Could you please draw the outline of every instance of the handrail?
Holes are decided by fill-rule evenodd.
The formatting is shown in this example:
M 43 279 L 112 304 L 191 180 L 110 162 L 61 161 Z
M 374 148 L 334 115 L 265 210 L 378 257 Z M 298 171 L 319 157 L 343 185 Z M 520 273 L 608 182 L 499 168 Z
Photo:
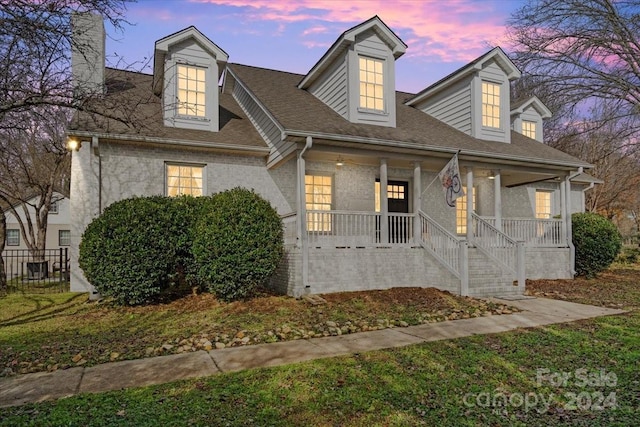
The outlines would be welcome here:
M 430 217 L 423 212 L 419 210 L 420 226 L 421 233 L 419 237 L 420 244 L 458 278 L 461 278 L 461 261 L 460 254 L 462 241 L 443 227 Z
M 515 241 L 507 235 L 494 227 L 475 213 L 471 213 L 473 242 L 477 248 L 497 262 L 516 276 L 518 280 L 519 286 L 524 286 L 525 271 L 524 258 L 524 243 Z

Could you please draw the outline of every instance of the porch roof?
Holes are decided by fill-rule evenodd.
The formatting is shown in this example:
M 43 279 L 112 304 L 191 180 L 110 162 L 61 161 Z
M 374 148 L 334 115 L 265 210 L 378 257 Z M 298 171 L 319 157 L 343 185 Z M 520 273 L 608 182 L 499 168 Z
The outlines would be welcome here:
M 306 135 L 338 140 L 342 137 L 346 141 L 376 144 L 380 142 L 400 148 L 410 148 L 429 151 L 454 153 L 461 149 L 461 158 L 468 156 L 490 160 L 510 160 L 522 162 L 573 168 L 582 167 L 591 167 L 591 165 L 577 158 L 513 131 L 511 135 L 511 143 L 505 143 L 476 139 L 417 109 L 403 104 L 416 95 L 403 92 L 396 92 L 397 123 L 395 128 L 363 124 L 351 123 L 308 92 L 297 88 L 298 83 L 303 79 L 304 75 L 237 64 L 228 64 L 234 74 L 255 96 L 289 134 Z

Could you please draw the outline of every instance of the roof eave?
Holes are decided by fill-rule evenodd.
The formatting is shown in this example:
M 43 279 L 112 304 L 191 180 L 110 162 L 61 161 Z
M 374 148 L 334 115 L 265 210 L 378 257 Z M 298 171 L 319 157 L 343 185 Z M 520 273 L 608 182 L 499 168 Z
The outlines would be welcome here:
M 452 154 L 460 153 L 462 155 L 471 156 L 495 161 L 498 160 L 510 161 L 565 168 L 571 169 L 580 167 L 592 169 L 593 165 L 582 161 L 574 162 L 555 160 L 549 160 L 509 154 L 492 153 L 481 151 L 436 146 L 420 145 L 398 141 L 364 137 L 297 130 L 285 130 L 286 136 L 301 137 L 311 136 L 313 138 L 335 141 L 354 142 L 375 145 L 411 149 L 419 151 L 425 151 Z

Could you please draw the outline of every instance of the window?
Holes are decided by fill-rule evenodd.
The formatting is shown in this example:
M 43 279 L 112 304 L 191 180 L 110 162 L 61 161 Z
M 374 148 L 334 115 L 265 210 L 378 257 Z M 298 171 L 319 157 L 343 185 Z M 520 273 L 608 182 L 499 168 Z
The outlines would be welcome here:
M 467 200 L 468 194 L 466 185 L 462 187 L 465 195 L 461 197 L 456 200 L 456 232 L 459 234 L 467 234 Z M 472 193 L 472 207 L 475 212 L 476 206 L 476 190 L 474 186 Z
M 522 121 L 522 133 L 523 135 L 533 139 L 536 139 L 536 124 L 535 122 L 527 121 Z
M 547 191 L 541 191 L 537 190 L 535 200 L 535 214 L 536 218 L 541 219 L 547 219 L 551 218 L 551 192 Z
M 486 82 L 482 82 L 482 124 L 484 127 L 499 128 L 501 127 L 500 122 L 500 85 L 498 84 Z
M 405 191 L 405 185 L 387 184 L 387 195 L 388 199 L 404 200 L 406 196 Z M 374 193 L 375 192 L 374 198 L 375 202 L 375 212 L 381 212 L 380 184 L 380 182 L 376 180 L 375 185 Z
M 313 212 L 307 212 L 307 231 L 321 231 L 330 232 L 332 228 L 331 214 L 317 211 L 330 211 L 332 208 L 332 176 L 310 175 L 305 175 L 305 193 L 306 207 L 307 211 L 315 211 Z
M 166 184 L 167 188 L 165 193 L 169 196 L 189 195 L 196 196 L 202 196 L 204 192 L 203 185 L 203 166 L 174 165 L 166 164 L 166 173 L 167 177 Z
M 70 246 L 70 230 L 59 230 L 59 246 Z
M 49 209 L 49 213 L 52 214 L 57 214 L 59 211 L 59 200 L 54 200 L 56 201 L 52 201 Z
M 360 101 L 360 107 L 373 110 L 384 111 L 384 76 L 383 69 L 384 61 L 365 57 L 359 57 Z
M 178 65 L 177 68 L 178 75 L 177 79 L 178 83 L 178 106 L 177 110 L 178 114 L 190 116 L 201 117 L 205 117 L 205 96 L 206 92 L 205 77 L 205 69 L 197 67 L 182 65 Z
M 7 229 L 6 232 L 6 246 L 19 246 L 20 244 L 20 231 L 17 229 Z

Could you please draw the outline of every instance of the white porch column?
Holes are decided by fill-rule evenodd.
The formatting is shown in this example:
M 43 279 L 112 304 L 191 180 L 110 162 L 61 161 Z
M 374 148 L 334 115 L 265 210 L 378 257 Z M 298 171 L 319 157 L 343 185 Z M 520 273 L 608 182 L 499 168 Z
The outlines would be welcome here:
M 494 206 L 495 226 L 498 230 L 502 231 L 502 212 L 501 189 L 501 170 L 494 170 Z
M 571 183 L 568 175 L 565 182 L 566 205 L 567 215 L 566 225 L 567 231 L 567 238 L 570 243 L 572 240 L 572 216 L 571 193 Z
M 466 184 L 467 190 L 466 194 L 467 206 L 467 239 L 470 243 L 473 238 L 473 225 L 472 221 L 473 205 L 473 168 L 468 167 L 467 170 L 467 175 Z
M 387 163 L 387 159 L 382 158 L 380 161 L 380 199 L 381 203 L 380 210 L 381 215 L 380 222 L 380 243 L 387 244 L 389 243 L 388 223 L 388 197 L 387 188 L 388 184 Z
M 414 244 L 417 245 L 421 242 L 421 225 L 420 221 L 419 212 L 421 210 L 422 204 L 421 202 L 422 198 L 421 171 L 421 166 L 420 162 L 415 162 L 414 165 L 413 199 L 414 209 L 414 219 L 413 228 Z
M 566 238 L 568 237 L 567 230 L 568 230 L 567 225 L 568 221 L 567 206 L 567 191 L 566 187 L 567 179 L 560 181 L 560 203 L 561 207 L 562 229 L 562 235 L 566 240 L 566 244 L 571 240 Z

